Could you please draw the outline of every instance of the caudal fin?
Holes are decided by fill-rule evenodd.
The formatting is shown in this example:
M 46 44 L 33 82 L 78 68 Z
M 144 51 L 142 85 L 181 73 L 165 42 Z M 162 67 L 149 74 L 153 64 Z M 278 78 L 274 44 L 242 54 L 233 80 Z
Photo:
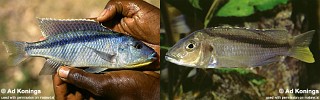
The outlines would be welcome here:
M 312 30 L 310 31 L 309 31 L 305 33 L 295 36 L 293 40 L 293 48 L 289 51 L 290 55 L 289 56 L 293 57 L 300 60 L 308 63 L 312 63 L 316 61 L 314 60 L 312 52 L 309 50 L 309 46 L 312 40 L 312 38 L 315 32 L 316 31 Z
M 8 59 L 8 64 L 11 65 L 15 65 L 13 66 L 17 65 L 27 58 L 27 55 L 25 51 L 25 48 L 27 44 L 26 42 L 20 42 L 8 41 L 4 41 L 3 44 L 5 47 L 8 53 L 10 53 L 10 55 Z

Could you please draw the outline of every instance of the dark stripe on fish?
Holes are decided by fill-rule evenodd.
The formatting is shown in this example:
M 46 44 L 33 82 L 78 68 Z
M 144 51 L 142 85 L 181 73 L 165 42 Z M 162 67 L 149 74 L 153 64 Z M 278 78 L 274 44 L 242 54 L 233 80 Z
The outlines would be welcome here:
M 97 39 L 108 38 L 118 38 L 122 36 L 126 36 L 124 35 L 114 33 L 112 34 L 99 34 L 89 35 L 75 36 L 71 36 L 71 38 L 63 38 L 56 41 L 54 41 L 44 42 L 43 44 L 35 45 L 31 45 L 26 47 L 26 50 L 32 49 L 49 48 L 55 47 L 58 46 L 62 46 L 68 44 L 83 42 L 87 42 L 96 41 Z M 72 34 L 76 34 L 78 33 L 74 33 Z M 53 38 L 55 37 L 50 37 Z
M 233 35 L 221 33 L 217 32 L 213 33 L 209 30 L 203 30 L 208 33 L 210 33 L 207 35 L 215 37 L 221 37 L 232 41 L 251 44 L 257 45 L 263 48 L 272 48 L 287 47 L 289 48 L 290 47 L 289 43 L 287 43 L 281 44 L 269 41 L 258 39 L 248 37 L 240 35 Z

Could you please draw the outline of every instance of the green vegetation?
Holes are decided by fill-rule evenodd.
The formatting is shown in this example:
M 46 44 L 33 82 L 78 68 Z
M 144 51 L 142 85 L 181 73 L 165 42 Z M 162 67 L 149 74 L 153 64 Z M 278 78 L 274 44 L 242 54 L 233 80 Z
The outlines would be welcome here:
M 252 15 L 253 14 L 255 10 L 262 11 L 269 10 L 273 8 L 277 5 L 281 4 L 285 4 L 289 1 L 287 0 L 231 0 L 223 6 L 217 13 L 217 16 L 225 17 L 232 16 L 240 17 Z
M 198 8 L 196 9 L 202 10 L 202 9 L 199 3 L 200 0 L 188 0 L 192 5 L 194 8 Z
M 241 75 L 245 75 L 251 72 L 249 71 L 251 70 L 249 70 L 242 68 L 218 68 L 220 69 L 216 69 L 221 73 L 223 73 L 227 74 L 233 72 L 239 73 Z

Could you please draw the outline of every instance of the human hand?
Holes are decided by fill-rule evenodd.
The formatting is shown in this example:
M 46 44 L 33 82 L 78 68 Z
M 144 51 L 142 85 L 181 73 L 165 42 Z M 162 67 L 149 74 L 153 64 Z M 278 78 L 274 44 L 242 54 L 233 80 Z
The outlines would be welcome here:
M 113 30 L 127 34 L 132 36 L 138 39 L 155 45 L 159 45 L 160 43 L 160 9 L 142 0 L 110 0 L 106 6 L 104 10 L 98 18 L 97 16 L 97 21 L 104 23 L 102 24 Z
M 137 39 L 144 41 L 144 43 L 153 48 L 158 54 L 159 57 L 160 53 L 160 9 L 144 1 L 140 0 L 110 0 L 106 6 L 105 9 L 97 19 L 98 22 L 100 22 L 107 27 L 113 30 L 130 35 L 136 38 Z M 160 58 L 158 61 L 150 65 L 157 68 L 160 68 L 159 64 L 160 60 Z
M 74 68 L 61 67 L 57 72 L 63 74 L 57 74 L 53 75 L 53 80 L 56 99 L 89 99 L 96 98 L 125 99 L 160 99 L 160 87 L 159 74 L 152 71 L 135 71 L 129 70 L 111 71 L 104 74 L 95 74 L 87 73 L 81 70 Z M 129 1 L 111 0 L 107 5 L 105 10 L 102 13 L 96 20 L 100 22 L 104 25 L 113 30 L 130 35 L 138 39 L 143 41 L 149 46 L 153 48 L 158 54 L 158 59 L 160 54 L 160 10 L 157 8 L 143 1 Z M 156 69 L 160 68 L 159 59 L 151 64 L 150 64 L 148 68 Z
M 70 68 L 62 66 L 58 69 L 57 74 L 53 75 L 53 82 L 55 95 L 55 99 L 59 100 L 64 99 L 80 100 L 87 99 L 97 99 L 101 98 L 106 99 L 116 100 L 120 99 L 149 100 L 155 100 L 160 99 L 160 80 L 159 82 L 160 75 L 152 71 L 143 71 L 145 72 L 129 70 L 113 71 L 108 72 L 104 74 L 96 74 L 88 73 L 76 68 Z

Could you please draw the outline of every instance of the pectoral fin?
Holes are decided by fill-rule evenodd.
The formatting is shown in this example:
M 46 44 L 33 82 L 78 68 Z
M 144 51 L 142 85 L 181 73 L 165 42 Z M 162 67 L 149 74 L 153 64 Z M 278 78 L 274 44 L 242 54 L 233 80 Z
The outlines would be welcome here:
M 58 63 L 50 59 L 47 59 L 47 60 L 44 65 L 39 74 L 40 75 L 51 75 L 55 74 L 57 70 L 59 67 L 60 66 L 64 65 L 59 63 Z
M 98 56 L 106 61 L 113 63 L 115 62 L 115 57 L 116 55 L 115 54 L 111 54 L 97 50 L 93 48 L 85 46 L 88 48 L 92 50 L 94 50 L 92 51 L 98 55 Z

